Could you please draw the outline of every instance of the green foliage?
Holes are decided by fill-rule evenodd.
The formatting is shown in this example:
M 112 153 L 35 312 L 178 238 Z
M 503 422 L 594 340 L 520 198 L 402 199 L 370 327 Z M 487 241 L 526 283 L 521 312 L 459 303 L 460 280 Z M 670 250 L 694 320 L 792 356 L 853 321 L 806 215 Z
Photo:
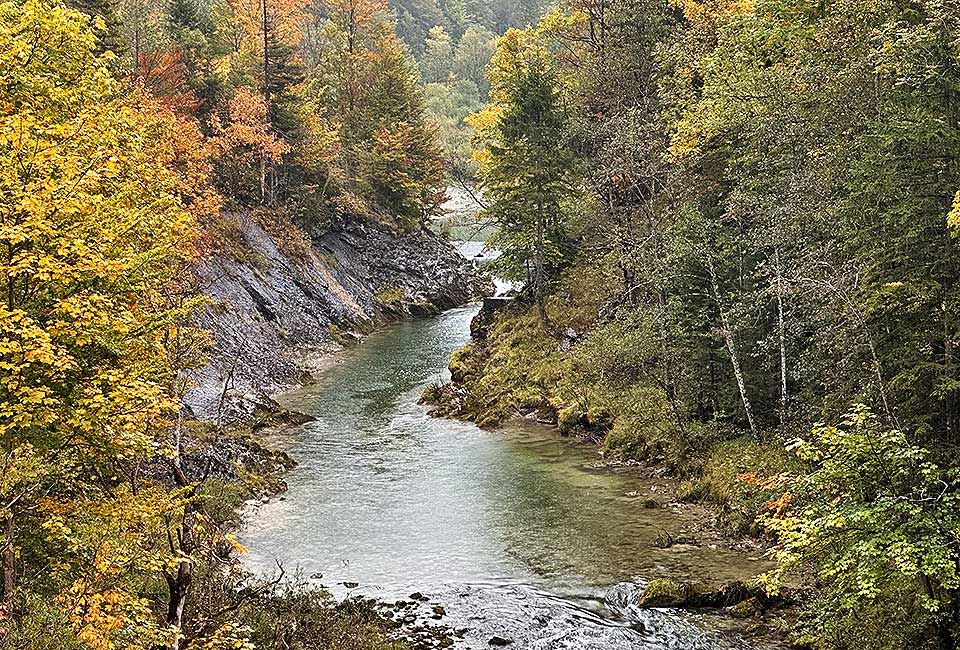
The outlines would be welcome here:
M 705 452 L 698 453 L 700 466 L 679 486 L 678 493 L 682 499 L 709 503 L 714 506 L 718 523 L 723 529 L 742 534 L 760 535 L 762 529 L 756 520 L 757 514 L 763 511 L 766 504 L 778 496 L 773 491 L 760 489 L 743 481 L 741 477 L 754 473 L 765 476 L 777 475 L 795 469 L 797 462 L 778 444 L 760 443 L 748 436 L 741 436 L 727 441 L 717 432 L 702 432 L 696 437 L 699 442 L 721 439 Z
M 503 278 L 525 282 L 532 288 L 543 317 L 545 296 L 551 283 L 568 258 L 569 241 L 565 203 L 571 192 L 575 169 L 573 152 L 565 143 L 566 112 L 562 99 L 558 73 L 553 61 L 533 30 L 510 30 L 499 42 L 490 73 L 492 104 L 483 112 L 470 119 L 478 131 L 478 141 L 484 147 L 477 154 L 485 193 L 491 204 L 483 211 L 500 229 L 490 243 L 502 253 L 495 263 Z
M 471 118 L 483 146 L 477 155 L 506 253 L 502 265 L 536 297 L 559 351 L 546 354 L 558 378 L 541 396 L 554 407 L 563 430 L 603 437 L 607 454 L 660 461 L 685 476 L 684 495 L 716 502 L 724 525 L 745 531 L 765 501 L 782 510 L 775 484 L 738 482 L 751 472 L 779 476 L 799 466 L 777 448 L 821 420 L 838 421 L 854 402 L 869 405 L 875 416 L 857 412 L 842 428 L 818 428 L 804 472 L 794 475 L 795 508 L 785 510 L 779 558 L 785 569 L 799 563 L 824 583 L 823 598 L 803 623 L 819 647 L 851 648 L 867 626 L 870 648 L 955 647 L 956 552 L 953 489 L 960 424 L 957 365 L 959 254 L 955 225 L 960 174 L 960 79 L 957 8 L 937 3 L 807 1 L 567 0 L 532 29 L 502 37 L 490 74 L 492 106 Z M 472 388 L 483 384 L 487 360 L 499 355 L 497 371 L 509 366 L 509 342 L 523 337 L 515 331 L 508 340 L 491 336 L 470 352 Z M 562 226 L 557 246 L 537 241 L 538 188 L 543 177 L 559 182 L 548 210 Z M 501 375 L 489 389 L 503 405 L 528 390 Z M 524 346 L 516 346 L 517 364 L 549 376 Z M 572 174 L 562 162 L 564 146 L 581 158 Z M 533 327 L 526 312 L 502 317 Z
M 37 647 L 52 650 L 82 650 L 85 646 L 71 631 L 67 617 L 62 608 L 51 602 L 48 596 L 25 589 L 18 592 L 8 604 L 11 619 L 4 624 L 10 626 L 4 630 L 2 647 L 9 648 Z
M 771 512 L 762 522 L 781 542 L 773 551 L 781 567 L 767 578 L 774 585 L 786 574 L 802 567 L 812 567 L 825 586 L 824 592 L 837 614 L 847 616 L 871 605 L 886 594 L 903 594 L 917 606 L 907 616 L 920 613 L 941 638 L 952 638 L 958 623 L 954 607 L 960 585 L 960 547 L 956 542 L 960 526 L 960 504 L 950 488 L 957 477 L 931 460 L 929 451 L 909 443 L 902 432 L 885 427 L 869 409 L 860 405 L 838 426 L 817 427 L 810 438 L 789 445 L 805 467 L 800 473 L 766 479 L 785 489 L 785 495 L 770 505 Z

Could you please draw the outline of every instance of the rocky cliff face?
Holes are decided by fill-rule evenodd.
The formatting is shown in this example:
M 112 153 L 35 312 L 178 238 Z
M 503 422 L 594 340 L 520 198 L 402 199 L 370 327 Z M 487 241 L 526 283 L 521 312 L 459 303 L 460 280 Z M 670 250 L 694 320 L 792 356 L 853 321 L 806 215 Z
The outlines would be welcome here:
M 488 292 L 488 284 L 450 242 L 428 230 L 397 234 L 387 227 L 349 218 L 311 237 L 288 223 L 242 214 L 224 215 L 216 227 L 215 250 L 196 270 L 209 302 L 196 317 L 199 325 L 210 332 L 215 342 L 208 365 L 198 373 L 194 388 L 186 395 L 186 403 L 196 417 L 204 420 L 233 421 L 250 419 L 256 410 L 271 405 L 270 394 L 308 380 L 328 355 L 383 322 L 411 316 L 425 315 L 468 302 Z

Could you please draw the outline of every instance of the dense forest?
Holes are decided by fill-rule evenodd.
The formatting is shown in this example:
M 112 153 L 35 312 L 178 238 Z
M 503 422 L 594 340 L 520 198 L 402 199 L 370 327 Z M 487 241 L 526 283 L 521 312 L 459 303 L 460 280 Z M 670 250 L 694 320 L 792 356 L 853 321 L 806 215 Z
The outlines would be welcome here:
M 428 393 L 444 412 L 466 415 L 489 427 L 520 409 L 556 418 L 562 430 L 600 439 L 609 457 L 665 464 L 683 478 L 686 498 L 714 501 L 723 525 L 768 536 L 780 569 L 763 577 L 768 588 L 801 583 L 814 586 L 794 633 L 798 643 L 820 648 L 955 648 L 960 630 L 960 522 L 957 515 L 958 371 L 957 366 L 960 194 L 960 8 L 955 3 L 897 0 L 681 0 L 568 0 L 532 28 L 511 30 L 501 39 L 489 73 L 491 104 L 472 118 L 488 219 L 498 224 L 499 271 L 523 284 L 517 303 L 481 327 L 481 338 L 452 359 L 453 385 Z
M 261 472 L 221 474 L 185 452 L 185 442 L 220 438 L 224 423 L 194 422 L 179 404 L 213 342 L 190 315 L 207 300 L 193 269 L 207 255 L 229 255 L 238 236 L 230 214 L 246 214 L 292 248 L 309 247 L 308 228 L 319 232 L 345 215 L 401 232 L 418 230 L 440 210 L 446 181 L 439 130 L 428 116 L 417 64 L 396 33 L 396 19 L 384 0 L 234 2 L 81 0 L 68 6 L 46 0 L 14 0 L 0 4 L 0 229 L 0 433 L 4 446 L 0 491 L 3 536 L 0 644 L 7 649 L 112 648 L 391 647 L 382 619 L 360 603 L 337 605 L 325 594 L 302 589 L 299 580 L 265 582 L 240 572 L 235 556 L 243 550 L 231 535 L 242 500 L 269 490 L 287 461 L 252 445 Z
M 681 499 L 710 503 L 725 531 L 764 540 L 777 567 L 750 588 L 790 595 L 798 609 L 782 630 L 797 646 L 821 649 L 951 649 L 960 646 L 960 371 L 956 348 L 960 331 L 960 5 L 948 0 L 315 0 L 7 0 L 0 3 L 0 452 L 1 647 L 14 649 L 408 648 L 408 643 L 368 600 L 337 601 L 296 575 L 254 576 L 243 571 L 235 531 L 243 501 L 277 489 L 291 459 L 232 437 L 227 421 L 197 422 L 181 404 L 214 343 L 193 317 L 208 301 L 194 268 L 211 254 L 243 257 L 232 215 L 243 214 L 296 252 L 347 217 L 398 234 L 420 232 L 441 215 L 450 178 L 475 188 L 482 222 L 496 225 L 494 270 L 518 289 L 475 323 L 475 340 L 451 359 L 452 383 L 427 389 L 438 414 L 468 418 L 487 428 L 524 413 L 600 444 L 610 463 L 645 464 L 679 476 Z M 188 454 L 187 440 L 242 446 L 256 467 L 219 472 Z

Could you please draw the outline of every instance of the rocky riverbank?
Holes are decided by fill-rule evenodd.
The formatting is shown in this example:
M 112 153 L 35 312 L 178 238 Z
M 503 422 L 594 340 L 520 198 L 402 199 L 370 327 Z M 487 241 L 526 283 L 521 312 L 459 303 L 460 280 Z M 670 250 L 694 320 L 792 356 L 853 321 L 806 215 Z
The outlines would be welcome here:
M 212 251 L 196 269 L 198 283 L 209 300 L 196 316 L 196 324 L 207 331 L 215 342 L 206 366 L 198 372 L 184 402 L 195 417 L 208 422 L 250 422 L 276 408 L 269 395 L 308 381 L 332 352 L 356 341 L 380 323 L 401 318 L 431 314 L 462 304 L 490 292 L 489 281 L 478 273 L 447 239 L 425 228 L 402 233 L 380 224 L 348 216 L 325 228 L 306 229 L 272 213 L 246 212 L 222 215 L 209 229 Z

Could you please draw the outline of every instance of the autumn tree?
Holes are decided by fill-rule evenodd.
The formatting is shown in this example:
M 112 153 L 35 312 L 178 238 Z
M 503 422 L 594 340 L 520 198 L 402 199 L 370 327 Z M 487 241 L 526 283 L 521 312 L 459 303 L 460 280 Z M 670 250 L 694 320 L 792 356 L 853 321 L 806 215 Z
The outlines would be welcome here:
M 547 322 L 545 299 L 552 279 L 567 257 L 568 233 L 564 201 L 571 194 L 574 168 L 573 155 L 565 144 L 566 113 L 557 74 L 549 52 L 537 40 L 533 29 L 511 30 L 500 39 L 490 72 L 492 105 L 471 118 L 471 122 L 477 129 L 483 148 L 478 152 L 484 189 L 491 202 L 485 213 L 501 228 L 494 240 L 503 253 L 497 264 L 508 277 L 526 282 L 535 298 L 542 321 Z
M 256 202 L 266 202 L 271 189 L 268 185 L 268 168 L 281 162 L 283 156 L 289 149 L 288 145 L 273 133 L 268 122 L 268 109 L 262 96 L 253 93 L 249 88 L 241 87 L 236 92 L 230 103 L 225 124 L 216 114 L 212 119 L 213 137 L 209 146 L 218 154 L 219 181 L 229 195 L 247 203 Z M 251 194 L 258 189 L 259 194 Z
M 110 76 L 110 55 L 99 55 L 96 38 L 85 15 L 40 1 L 0 4 L 0 88 L 0 155 L 4 160 L 0 186 L 0 279 L 5 291 L 0 316 L 0 430 L 4 442 L 2 481 L 4 601 L 9 605 L 35 602 L 19 578 L 20 568 L 35 572 L 40 562 L 47 577 L 42 586 L 51 605 L 61 610 L 77 641 L 90 648 L 151 648 L 172 643 L 180 623 L 154 616 L 153 603 L 141 593 L 143 579 L 181 561 L 183 550 L 163 547 L 167 518 L 185 509 L 184 493 L 170 493 L 164 485 L 136 480 L 136 467 L 169 447 L 167 428 L 179 409 L 165 336 L 185 321 L 191 305 L 168 299 L 177 289 L 171 284 L 194 254 L 198 217 L 214 214 L 220 204 L 208 181 L 210 169 L 199 126 L 139 92 L 131 92 Z M 16 611 L 27 620 L 37 612 Z M 56 629 L 38 631 L 55 638 Z

